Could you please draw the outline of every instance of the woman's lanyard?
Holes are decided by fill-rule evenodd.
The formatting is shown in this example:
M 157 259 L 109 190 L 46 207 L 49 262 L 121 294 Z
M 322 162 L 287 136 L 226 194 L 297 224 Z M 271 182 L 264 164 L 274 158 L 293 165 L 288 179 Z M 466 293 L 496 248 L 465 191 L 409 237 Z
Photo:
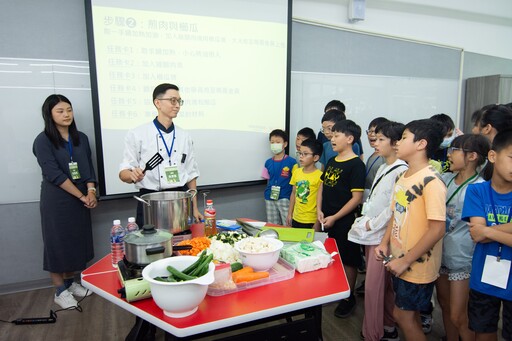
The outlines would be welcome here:
M 492 212 L 494 216 L 494 218 L 496 225 L 499 225 L 500 223 L 498 219 L 498 215 L 496 213 L 495 209 L 495 205 L 493 197 L 493 190 L 491 185 L 491 181 L 489 181 L 489 193 L 491 205 Z M 497 261 L 499 262 L 501 258 L 502 248 L 502 244 L 498 242 L 498 250 Z M 511 216 L 510 211 L 508 217 L 508 218 L 505 223 L 505 224 L 510 222 L 511 220 Z
M 68 138 L 68 149 L 70 156 L 70 162 L 73 162 L 73 158 L 72 153 L 73 155 L 73 149 L 72 145 L 71 138 Z
M 369 168 L 368 168 L 366 172 L 366 176 L 364 177 L 367 177 L 373 166 L 378 159 L 380 159 L 380 156 L 378 156 L 378 157 L 374 159 L 374 160 L 371 164 Z
M 161 131 L 158 127 L 154 121 L 153 122 L 154 124 L 161 137 L 167 152 L 167 154 L 169 158 L 169 165 L 171 165 L 171 157 L 175 139 L 175 134 L 176 128 L 173 129 L 173 136 L 172 141 L 171 148 L 169 149 Z
M 478 176 L 478 174 L 476 171 L 475 174 L 463 182 L 452 194 L 448 199 L 446 203 L 447 206 L 450 202 L 460 190 L 466 186 L 467 184 Z M 447 185 L 447 189 L 449 187 L 452 182 L 453 182 L 457 175 L 455 175 L 449 182 Z

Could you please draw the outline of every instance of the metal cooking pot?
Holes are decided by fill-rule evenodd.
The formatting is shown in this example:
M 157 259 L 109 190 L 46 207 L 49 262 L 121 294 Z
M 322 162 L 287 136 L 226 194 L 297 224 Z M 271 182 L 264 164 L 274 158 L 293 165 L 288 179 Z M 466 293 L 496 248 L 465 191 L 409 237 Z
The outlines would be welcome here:
M 154 261 L 171 256 L 173 251 L 172 238 L 173 235 L 167 231 L 156 229 L 154 225 L 148 225 L 144 225 L 142 229 L 131 233 L 127 234 L 124 239 L 125 256 L 127 261 L 134 264 L 141 265 L 146 265 Z M 174 250 L 182 250 L 191 249 L 190 245 L 185 246 L 174 246 Z
M 134 195 L 134 198 L 144 203 L 143 208 L 144 220 L 144 224 L 151 224 L 160 229 L 169 230 L 171 233 L 176 234 L 188 230 L 190 225 L 193 221 L 192 212 L 192 199 L 197 195 L 197 190 L 191 189 L 185 192 L 173 192 L 171 191 L 157 192 L 145 194 L 140 197 Z

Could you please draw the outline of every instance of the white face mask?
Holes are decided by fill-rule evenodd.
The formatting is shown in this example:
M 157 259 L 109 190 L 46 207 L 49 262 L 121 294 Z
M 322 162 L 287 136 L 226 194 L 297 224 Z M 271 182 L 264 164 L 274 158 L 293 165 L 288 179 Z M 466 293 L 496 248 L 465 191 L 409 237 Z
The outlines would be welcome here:
M 451 143 L 455 138 L 456 137 L 455 134 L 451 136 L 451 137 L 443 139 L 443 140 L 440 146 L 440 149 L 445 149 L 449 147 Z
M 278 154 L 282 152 L 283 150 L 283 144 L 281 143 L 271 143 L 270 148 L 272 153 L 274 154 Z

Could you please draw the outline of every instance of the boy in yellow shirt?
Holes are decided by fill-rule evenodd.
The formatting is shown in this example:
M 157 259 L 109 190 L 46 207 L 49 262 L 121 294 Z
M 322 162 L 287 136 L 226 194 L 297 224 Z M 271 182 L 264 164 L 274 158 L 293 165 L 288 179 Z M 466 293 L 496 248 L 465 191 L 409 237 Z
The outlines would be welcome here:
M 296 169 L 292 174 L 290 183 L 293 187 L 290 199 L 290 204 L 287 219 L 287 226 L 303 228 L 316 228 L 318 231 L 317 214 L 317 193 L 321 182 L 320 178 L 323 172 L 316 168 L 315 163 L 318 162 L 323 150 L 322 144 L 315 139 L 310 139 L 303 140 L 298 155 L 300 164 L 300 168 Z

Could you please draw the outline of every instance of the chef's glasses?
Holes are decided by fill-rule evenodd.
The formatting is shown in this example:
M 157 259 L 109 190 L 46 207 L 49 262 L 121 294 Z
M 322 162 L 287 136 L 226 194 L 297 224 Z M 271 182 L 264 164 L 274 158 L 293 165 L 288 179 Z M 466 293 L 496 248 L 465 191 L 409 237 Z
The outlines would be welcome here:
M 157 98 L 160 100 L 166 100 L 170 101 L 172 105 L 180 104 L 178 105 L 182 106 L 184 104 L 184 100 L 180 98 L 170 97 L 172 98 Z

